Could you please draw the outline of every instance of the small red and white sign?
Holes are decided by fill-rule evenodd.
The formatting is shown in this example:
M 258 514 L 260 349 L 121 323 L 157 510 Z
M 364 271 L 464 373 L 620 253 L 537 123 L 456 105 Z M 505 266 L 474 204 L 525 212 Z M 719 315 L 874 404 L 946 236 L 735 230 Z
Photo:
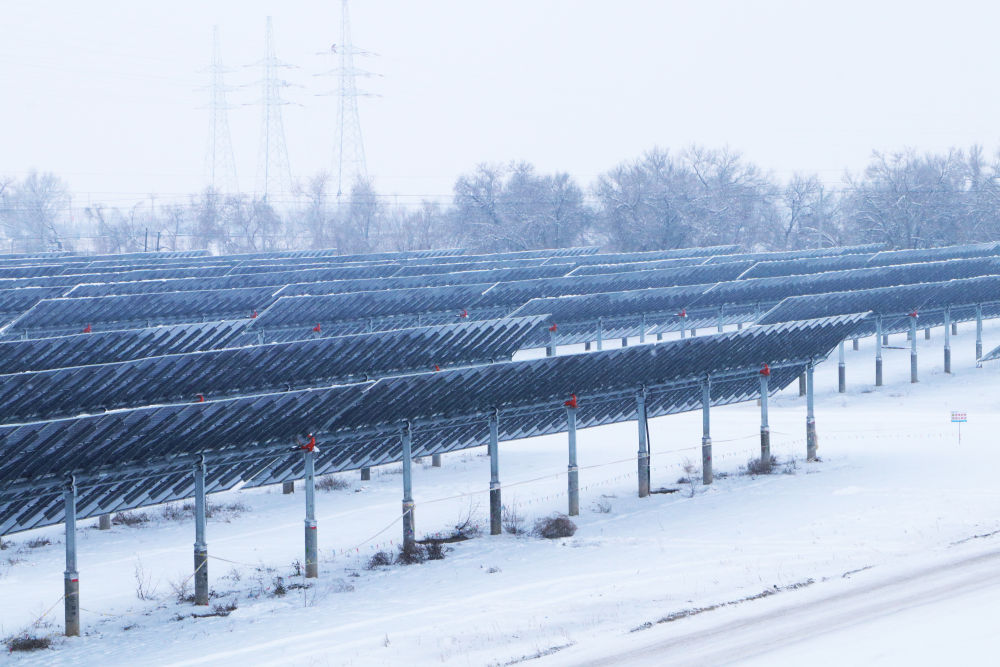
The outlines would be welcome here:
M 951 411 L 951 423 L 967 423 L 967 413 L 965 412 Z

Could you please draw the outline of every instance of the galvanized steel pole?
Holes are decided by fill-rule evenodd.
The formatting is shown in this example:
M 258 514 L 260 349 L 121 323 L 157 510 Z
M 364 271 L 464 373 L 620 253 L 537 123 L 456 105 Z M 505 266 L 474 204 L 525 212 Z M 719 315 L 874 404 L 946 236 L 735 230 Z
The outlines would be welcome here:
M 195 487 L 194 491 L 195 499 L 195 506 L 194 510 L 195 518 L 196 539 L 194 545 L 194 561 L 195 605 L 209 605 L 209 599 L 206 530 L 206 500 L 205 477 L 205 464 L 203 455 L 199 455 L 193 468 Z
M 442 467 L 442 461 L 441 454 L 432 454 L 432 464 L 431 462 L 432 467 Z
M 853 338 L 852 343 L 852 347 L 853 351 L 858 351 L 859 349 L 859 339 L 857 338 Z
M 371 477 L 371 471 L 370 467 L 363 467 L 360 473 L 362 481 L 370 481 Z
M 798 382 L 799 396 L 803 396 L 806 395 L 806 382 L 805 373 L 799 375 Z
M 882 320 L 881 316 L 876 316 L 876 333 L 875 340 L 876 346 L 875 351 L 876 355 L 875 362 L 875 386 L 883 386 L 883 370 L 882 347 Z
M 976 359 L 977 361 L 982 358 L 983 353 L 982 336 L 983 323 L 982 306 L 981 304 L 977 304 L 976 309 Z
M 639 343 L 644 345 L 646 337 L 646 327 L 647 329 L 646 320 L 646 315 L 642 313 L 639 332 Z
M 501 492 L 499 476 L 498 445 L 498 411 L 494 410 L 488 419 L 489 431 L 488 451 L 490 462 L 490 515 L 491 535 L 499 535 L 502 531 L 502 509 Z
M 408 551 L 413 548 L 415 544 L 414 511 L 414 505 L 412 494 L 411 466 L 412 460 L 412 430 L 410 422 L 407 422 L 401 434 L 403 474 L 403 498 L 402 502 L 403 548 Z
M 930 340 L 931 338 L 931 327 L 927 326 L 929 327 L 925 327 L 924 332 L 924 336 L 925 340 Z
M 911 376 L 911 383 L 918 383 L 918 360 L 916 314 L 910 316 L 910 336 L 911 352 L 910 356 Z
M 944 332 L 945 336 L 944 341 L 944 372 L 951 374 L 951 348 L 950 343 L 951 327 L 950 308 L 945 308 L 944 317 Z
M 603 349 L 603 318 L 599 318 L 597 326 L 597 333 L 596 344 L 599 351 Z
M 579 516 L 579 484 L 577 456 L 576 407 L 567 406 L 568 457 L 568 516 Z
M 702 385 L 702 406 L 703 426 L 702 449 L 703 484 L 707 485 L 712 483 L 713 479 L 712 460 L 712 446 L 710 434 L 710 379 L 706 378 L 705 382 Z
M 79 595 L 79 575 L 77 569 L 76 529 L 76 486 L 74 476 L 68 476 L 64 494 L 65 534 L 65 550 L 66 568 L 64 572 L 64 608 L 65 636 L 80 636 Z
M 548 345 L 546 349 L 546 356 L 551 357 L 556 355 L 556 344 L 555 339 L 556 333 L 551 327 L 549 330 L 549 341 Z
M 640 498 L 648 496 L 650 487 L 649 462 L 649 456 L 647 442 L 645 397 L 646 394 L 645 387 L 638 392 L 636 397 L 637 403 L 637 417 L 639 446 L 638 453 L 638 494 Z
M 768 391 L 769 375 L 761 372 L 760 377 L 760 395 L 761 417 L 760 435 L 761 449 L 761 462 L 765 464 L 770 461 L 770 435 L 768 419 Z
M 814 410 L 814 369 L 813 364 L 811 361 L 806 368 L 807 396 L 807 461 L 815 461 L 817 457 L 818 445 L 816 428 Z
M 304 452 L 304 475 L 306 514 L 304 522 L 305 550 L 305 578 L 318 578 L 318 546 L 317 523 L 315 516 L 315 483 L 314 452 L 307 448 Z
M 723 317 L 722 313 L 722 309 L 720 308 L 717 314 L 717 332 L 721 334 L 724 330 Z
M 844 341 L 841 341 L 838 346 L 838 393 L 846 393 L 846 370 L 845 349 L 845 345 Z

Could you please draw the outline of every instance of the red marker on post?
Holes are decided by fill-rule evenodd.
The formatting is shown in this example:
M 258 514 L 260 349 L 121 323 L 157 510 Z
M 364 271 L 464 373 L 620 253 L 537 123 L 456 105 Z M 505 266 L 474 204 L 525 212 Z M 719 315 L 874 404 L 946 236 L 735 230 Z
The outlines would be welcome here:
M 84 327 L 83 332 L 84 333 L 91 333 L 92 331 L 91 325 L 89 324 L 88 324 Z
M 760 375 L 765 376 L 769 376 L 771 373 L 771 371 L 768 364 L 765 363 L 763 367 L 759 372 Z
M 321 325 L 322 324 L 318 323 L 317 324 L 312 330 L 315 332 L 320 333 L 321 331 Z
M 571 408 L 577 408 L 578 406 L 576 393 L 572 394 L 570 399 L 564 402 L 564 406 Z

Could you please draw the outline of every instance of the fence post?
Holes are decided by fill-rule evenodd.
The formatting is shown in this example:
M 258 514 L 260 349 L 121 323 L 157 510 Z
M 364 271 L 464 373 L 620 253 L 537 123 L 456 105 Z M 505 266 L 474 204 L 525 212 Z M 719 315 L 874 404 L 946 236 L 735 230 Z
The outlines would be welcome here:
M 761 417 L 760 435 L 761 449 L 761 461 L 765 466 L 770 460 L 770 436 L 768 418 L 768 394 L 769 372 L 760 372 L 760 395 Z

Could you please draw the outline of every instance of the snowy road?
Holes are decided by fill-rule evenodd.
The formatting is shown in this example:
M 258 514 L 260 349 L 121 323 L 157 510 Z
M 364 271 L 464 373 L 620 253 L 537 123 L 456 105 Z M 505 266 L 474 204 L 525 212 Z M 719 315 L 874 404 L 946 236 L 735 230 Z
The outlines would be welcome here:
M 595 649 L 584 642 L 542 664 L 607 665 L 726 665 L 837 664 L 942 664 L 955 661 L 982 665 L 1000 646 L 996 633 L 996 611 L 1000 610 L 1000 551 L 996 550 L 954 561 L 948 561 L 882 580 L 872 572 L 856 575 L 853 579 L 830 582 L 694 617 L 656 626 L 653 630 L 628 635 L 619 642 L 616 650 L 594 660 Z M 970 609 L 979 609 L 979 614 L 969 614 Z M 833 585 L 835 592 L 824 590 Z

